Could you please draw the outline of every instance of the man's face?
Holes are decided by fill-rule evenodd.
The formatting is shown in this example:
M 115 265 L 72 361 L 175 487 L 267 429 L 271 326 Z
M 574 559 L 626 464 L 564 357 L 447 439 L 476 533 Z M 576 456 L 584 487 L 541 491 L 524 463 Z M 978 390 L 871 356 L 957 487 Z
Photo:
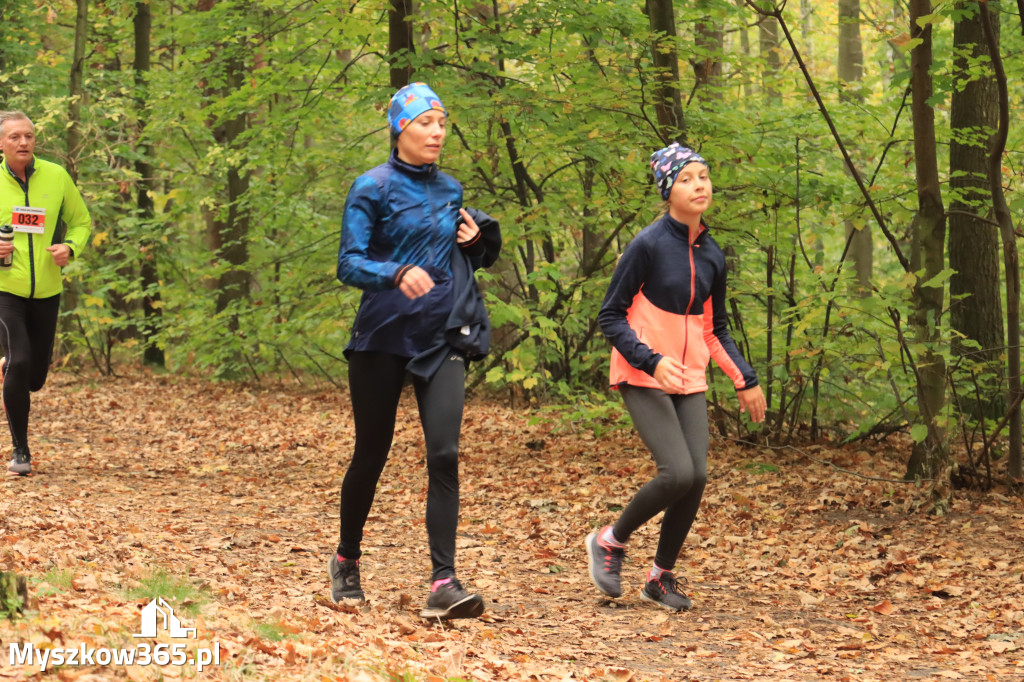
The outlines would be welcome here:
M 36 141 L 33 124 L 29 121 L 24 119 L 6 120 L 0 127 L 0 149 L 7 164 L 13 167 L 24 167 L 32 160 Z

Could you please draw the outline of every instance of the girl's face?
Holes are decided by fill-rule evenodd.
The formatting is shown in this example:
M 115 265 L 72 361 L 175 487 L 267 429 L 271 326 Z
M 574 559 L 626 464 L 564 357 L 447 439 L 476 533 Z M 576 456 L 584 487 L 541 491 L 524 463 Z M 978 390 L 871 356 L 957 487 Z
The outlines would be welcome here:
M 677 175 L 669 195 L 669 213 L 675 219 L 686 224 L 699 223 L 700 216 L 710 207 L 713 192 L 708 169 L 703 163 L 695 162 L 686 165 Z
M 439 110 L 429 110 L 419 115 L 408 124 L 398 137 L 397 142 L 398 155 L 400 159 L 412 165 L 418 166 L 436 162 L 440 155 L 446 135 L 446 114 Z

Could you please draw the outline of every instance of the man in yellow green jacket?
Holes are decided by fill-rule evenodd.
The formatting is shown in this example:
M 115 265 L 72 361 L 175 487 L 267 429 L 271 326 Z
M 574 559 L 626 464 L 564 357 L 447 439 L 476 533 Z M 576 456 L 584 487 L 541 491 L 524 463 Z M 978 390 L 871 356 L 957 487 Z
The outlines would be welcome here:
M 35 130 L 31 120 L 22 112 L 0 112 L 0 225 L 9 224 L 13 227 L 13 241 L 0 240 L 0 342 L 6 353 L 0 361 L 0 378 L 3 382 L 2 401 L 12 437 L 13 451 L 7 473 L 22 476 L 31 474 L 31 458 L 27 440 L 30 393 L 41 389 L 45 383 L 51 358 L 63 285 L 62 268 L 83 251 L 91 230 L 91 218 L 79 191 L 68 174 L 61 166 L 35 157 Z

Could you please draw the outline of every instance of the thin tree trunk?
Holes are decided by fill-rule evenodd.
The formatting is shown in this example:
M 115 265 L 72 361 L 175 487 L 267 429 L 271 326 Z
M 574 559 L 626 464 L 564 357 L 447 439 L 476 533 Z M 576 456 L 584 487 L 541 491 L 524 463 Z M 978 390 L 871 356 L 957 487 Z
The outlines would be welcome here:
M 927 428 L 927 435 L 918 445 L 907 469 L 908 478 L 931 477 L 934 502 L 940 510 L 947 504 L 949 492 L 949 455 L 942 415 L 946 402 L 946 369 L 944 359 L 937 347 L 939 343 L 944 290 L 942 286 L 920 286 L 944 270 L 945 220 L 938 169 L 934 111 L 929 101 L 933 93 L 932 74 L 932 24 L 919 25 L 917 20 L 931 13 L 930 0 L 910 0 L 910 31 L 912 39 L 921 39 L 911 54 L 912 73 L 911 78 L 915 163 L 918 203 L 918 212 L 914 221 L 914 264 L 925 271 L 913 288 L 913 310 L 911 316 L 917 339 L 924 348 L 916 360 L 918 401 L 920 417 Z
M 148 88 L 147 81 L 151 66 L 150 42 L 151 38 L 151 14 L 149 2 L 137 2 L 134 20 L 134 61 L 133 65 L 136 91 L 136 106 L 140 139 L 138 156 L 134 166 L 139 176 L 137 192 L 137 215 L 144 225 L 152 225 L 154 221 L 154 205 L 152 197 L 154 178 L 153 168 L 149 161 L 149 146 L 140 138 L 144 133 L 148 112 Z M 142 330 L 144 348 L 143 357 L 145 363 L 160 367 L 165 367 L 165 356 L 156 339 L 162 326 L 162 308 L 155 248 L 158 242 L 147 235 L 141 243 L 142 259 L 140 267 L 141 283 L 146 294 L 142 300 L 144 319 Z
M 414 13 L 413 0 L 391 0 L 388 12 L 389 28 L 389 38 L 390 84 L 393 90 L 399 89 L 409 83 L 412 75 L 412 70 L 407 57 L 415 52 L 415 47 L 413 35 L 413 25 L 410 20 Z
M 801 35 L 805 48 L 805 56 L 809 61 L 813 61 L 814 55 L 813 45 L 814 41 L 812 40 L 813 30 L 811 24 L 811 19 L 813 15 L 813 3 L 809 0 L 801 0 L 800 5 L 800 17 Z
M 249 172 L 232 163 L 226 170 L 226 217 L 220 205 L 204 209 L 210 246 L 218 261 L 227 265 L 227 269 L 220 275 L 216 283 L 216 312 L 222 313 L 238 301 L 247 301 L 250 296 L 250 275 L 247 270 L 250 215 L 245 199 L 249 184 Z M 205 94 L 209 98 L 223 97 L 243 87 L 247 73 L 241 57 L 237 53 L 223 57 L 223 85 L 219 88 L 207 88 Z M 208 121 L 214 140 L 225 148 L 234 148 L 237 140 L 248 128 L 247 114 L 239 113 L 232 118 Z M 231 314 L 226 331 L 235 333 L 241 328 L 237 314 Z M 218 0 L 198 0 L 197 7 L 198 11 L 210 11 Z M 235 373 L 235 369 L 227 369 L 223 374 L 228 377 Z M 247 8 L 240 6 L 236 9 L 242 13 Z
M 714 101 L 721 101 L 721 93 L 719 88 L 721 84 L 722 68 L 720 57 L 724 50 L 724 33 L 720 22 L 709 16 L 705 16 L 696 23 L 694 42 L 699 58 L 693 59 L 692 64 L 696 80 L 695 91 L 704 91 L 709 93 L 707 98 Z M 710 10 L 712 4 L 707 0 L 699 0 L 698 7 L 706 11 Z
M 77 158 L 82 145 L 81 134 L 81 106 L 84 93 L 84 69 L 85 55 L 88 32 L 88 0 L 77 0 L 77 8 L 75 30 L 75 36 L 69 86 L 68 123 L 66 138 L 67 155 L 66 162 L 66 168 L 73 180 L 77 182 L 78 176 Z
M 779 51 L 778 21 L 771 15 L 762 15 L 758 23 L 759 45 L 760 56 L 764 64 L 764 70 L 762 74 L 762 88 L 769 105 L 777 105 L 781 97 L 776 82 L 781 66 L 781 61 Z
M 1021 370 L 1020 297 L 1020 269 L 1015 230 L 1002 186 L 1002 159 L 1008 135 L 1010 113 L 1007 80 L 1003 67 L 996 30 L 990 14 L 987 1 L 983 0 L 980 4 L 981 16 L 986 42 L 996 75 L 999 95 L 999 123 L 996 135 L 993 139 L 988 159 L 990 180 L 996 217 L 1002 238 L 1007 297 L 1008 356 L 1007 373 L 1009 402 L 1011 406 L 1009 440 L 1008 475 L 1017 481 L 1022 478 Z
M 847 101 L 860 102 L 864 100 L 857 91 L 863 78 L 863 52 L 860 25 L 860 0 L 838 0 L 838 43 L 837 70 L 841 85 L 841 97 Z M 853 262 L 860 294 L 864 296 L 870 295 L 873 270 L 873 243 L 871 229 L 865 221 L 858 229 L 852 220 L 845 220 L 846 237 L 850 242 L 850 257 Z
M 653 35 L 651 50 L 653 63 L 655 70 L 655 107 L 658 125 L 658 132 L 664 144 L 674 140 L 686 145 L 687 132 L 679 84 L 680 76 L 678 67 L 677 36 L 675 23 L 674 6 L 672 0 L 646 0 L 646 10 Z
M 990 71 L 973 78 L 967 73 L 975 59 L 988 54 L 980 13 L 974 12 L 957 20 L 953 34 L 954 78 L 967 82 L 953 89 L 951 109 L 950 186 L 955 192 L 950 206 L 948 247 L 950 268 L 956 272 L 950 279 L 950 325 L 966 339 L 975 341 L 981 348 L 965 347 L 958 336 L 953 338 L 952 348 L 955 353 L 979 364 L 984 363 L 997 367 L 1001 363 L 1003 340 L 1002 306 L 1000 292 L 999 230 L 985 216 L 992 197 L 989 179 L 988 143 L 971 141 L 988 139 L 987 131 L 995 131 L 999 121 L 998 87 Z M 1005 402 L 999 399 L 988 415 L 995 416 L 1005 409 Z M 973 405 L 970 410 L 976 417 L 984 416 L 983 405 Z M 961 8 L 976 4 L 962 1 Z

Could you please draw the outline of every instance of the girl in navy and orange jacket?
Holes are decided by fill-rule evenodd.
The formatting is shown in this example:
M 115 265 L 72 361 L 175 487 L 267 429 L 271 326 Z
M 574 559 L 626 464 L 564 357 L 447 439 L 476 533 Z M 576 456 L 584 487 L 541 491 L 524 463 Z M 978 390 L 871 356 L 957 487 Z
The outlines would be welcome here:
M 747 411 L 755 422 L 763 421 L 766 405 L 754 371 L 742 356 L 728 331 L 726 300 L 726 265 L 724 255 L 701 217 L 711 203 L 712 190 L 707 163 L 697 153 L 676 143 L 651 155 L 651 164 L 661 196 L 667 201 L 667 213 L 639 233 L 625 250 L 614 272 L 598 320 L 613 346 L 610 373 L 611 386 L 620 391 L 635 427 L 657 463 L 658 474 L 636 494 L 615 523 L 589 535 L 586 540 L 591 579 L 606 596 L 621 596 L 620 570 L 627 540 L 643 524 L 664 510 L 657 552 L 640 597 L 675 612 L 690 608 L 690 600 L 680 590 L 672 571 L 699 507 L 707 477 L 708 428 L 706 367 L 712 358 L 734 383 L 742 411 Z

